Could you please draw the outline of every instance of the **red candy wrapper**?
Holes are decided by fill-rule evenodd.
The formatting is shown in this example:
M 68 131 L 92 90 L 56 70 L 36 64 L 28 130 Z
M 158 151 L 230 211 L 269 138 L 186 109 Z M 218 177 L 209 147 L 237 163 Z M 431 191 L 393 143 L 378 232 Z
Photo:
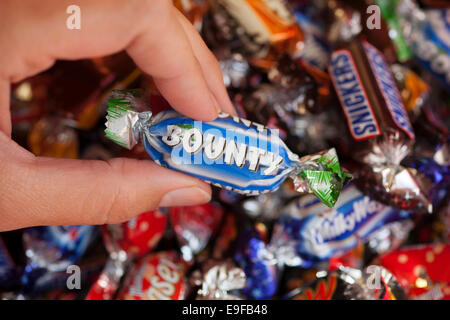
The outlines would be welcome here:
M 173 251 L 153 254 L 143 259 L 136 265 L 130 271 L 119 296 L 119 299 L 128 300 L 180 300 L 184 299 L 186 292 L 186 283 L 184 277 L 184 270 L 178 259 Z
M 170 220 L 175 232 L 178 241 L 181 247 L 183 258 L 186 262 L 192 261 L 193 255 L 197 254 L 206 247 L 212 235 L 217 232 L 225 210 L 217 204 L 211 203 L 207 203 L 208 204 L 194 206 L 182 207 L 176 207 L 170 208 Z
M 139 215 L 126 222 L 120 224 L 108 225 L 103 226 L 103 234 L 105 241 L 111 252 L 121 250 L 125 251 L 130 258 L 140 258 L 146 254 L 154 248 L 162 237 L 167 223 L 167 217 L 161 210 L 153 210 Z
M 105 225 L 101 228 L 106 247 L 110 253 L 110 257 L 104 269 L 86 296 L 85 300 L 113 300 L 117 290 L 121 279 L 127 269 L 133 260 L 141 258 L 155 247 L 163 235 L 167 222 L 167 218 L 165 214 L 159 210 L 154 210 L 139 215 L 124 223 L 111 225 Z
M 446 242 L 437 244 L 409 247 L 389 253 L 380 257 L 379 259 L 382 266 L 390 270 L 396 277 L 402 286 L 405 288 L 409 298 L 414 299 L 450 300 L 450 245 Z

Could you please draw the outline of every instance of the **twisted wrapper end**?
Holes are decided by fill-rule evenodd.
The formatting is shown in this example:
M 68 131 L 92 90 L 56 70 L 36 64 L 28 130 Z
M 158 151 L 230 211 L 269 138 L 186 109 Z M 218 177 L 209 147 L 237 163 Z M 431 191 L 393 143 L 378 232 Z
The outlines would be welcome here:
M 199 291 L 200 299 L 238 300 L 238 297 L 229 293 L 229 291 L 241 289 L 245 287 L 246 277 L 243 270 L 225 263 L 214 266 L 207 271 L 203 276 L 202 287 Z
M 128 149 L 132 149 L 138 142 L 143 128 L 147 126 L 152 115 L 151 111 L 138 113 L 136 110 L 142 109 L 141 107 L 144 102 L 142 98 L 143 94 L 143 90 L 114 90 L 109 97 L 107 104 L 108 105 L 106 118 L 107 118 L 105 133 L 107 138 Z
M 410 210 L 414 209 L 417 212 L 422 211 L 432 213 L 433 209 L 432 199 L 430 197 L 431 181 L 425 176 L 414 168 L 404 167 L 400 165 L 378 165 L 374 166 L 364 165 L 359 173 L 358 185 L 362 188 L 366 188 L 370 185 L 369 191 L 369 195 L 381 202 L 405 210 Z
M 334 148 L 315 154 L 306 156 L 299 159 L 299 165 L 294 178 L 294 184 L 297 191 L 302 192 L 314 193 L 323 203 L 329 207 L 333 207 L 339 197 L 341 190 L 351 179 L 353 175 L 341 170 L 336 150 Z

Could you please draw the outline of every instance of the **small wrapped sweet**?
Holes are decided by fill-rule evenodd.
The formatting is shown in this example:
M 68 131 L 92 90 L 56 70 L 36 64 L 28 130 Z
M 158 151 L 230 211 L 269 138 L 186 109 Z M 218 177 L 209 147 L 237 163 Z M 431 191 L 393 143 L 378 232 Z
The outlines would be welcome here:
M 275 131 L 248 120 L 220 113 L 216 120 L 209 122 L 196 121 L 181 115 L 174 111 L 163 111 L 154 116 L 149 112 L 135 112 L 136 107 L 145 103 L 140 92 L 136 90 L 129 91 L 113 91 L 108 103 L 108 108 L 106 136 L 121 146 L 131 149 L 141 138 L 147 152 L 155 162 L 165 167 L 183 172 L 200 178 L 211 184 L 248 195 L 255 195 L 275 190 L 288 176 L 293 179 L 297 191 L 313 193 L 330 207 L 334 205 L 342 188 L 351 176 L 341 170 L 335 150 L 331 149 L 317 154 L 300 158 L 289 150 Z
M 298 300 L 406 300 L 407 298 L 403 289 L 395 277 L 390 271 L 382 267 L 374 265 L 371 265 L 363 270 L 347 267 L 341 267 L 329 273 L 325 273 L 314 281 L 298 288 L 285 295 L 283 299 Z
M 249 299 L 270 299 L 276 292 L 280 278 L 281 269 L 277 258 L 281 258 L 268 249 L 264 240 L 267 236 L 267 232 L 266 228 L 257 225 L 253 228 L 246 228 L 241 232 L 234 259 L 244 271 L 246 276 L 246 280 L 245 287 L 240 291 Z
M 122 252 L 127 255 L 127 259 L 131 260 L 138 258 L 138 259 L 144 256 L 157 246 L 164 233 L 168 220 L 165 212 L 158 210 L 153 210 L 139 214 L 128 221 L 118 224 L 111 224 L 102 226 L 103 236 L 107 250 L 114 255 L 118 255 Z
M 247 79 L 250 72 L 250 66 L 248 62 L 242 55 L 238 54 L 234 54 L 229 57 L 224 59 L 219 60 L 219 65 L 222 72 L 224 83 L 227 88 L 242 88 L 246 86 L 249 79 Z
M 409 219 L 405 219 L 407 220 L 402 220 L 388 223 L 380 228 L 368 237 L 364 247 L 365 253 L 365 257 L 375 257 L 390 251 L 395 250 L 403 245 L 407 240 L 416 223 L 416 221 Z
M 22 288 L 23 293 L 31 296 L 40 294 L 53 285 L 57 283 L 56 278 L 61 278 L 61 274 L 65 275 L 63 283 L 67 280 L 68 273 L 66 272 L 68 267 L 79 262 L 96 237 L 98 228 L 92 225 L 75 225 L 73 226 L 51 226 L 35 227 L 26 229 L 23 234 L 23 240 L 25 249 L 27 253 L 27 262 L 21 278 Z
M 444 242 L 425 245 L 409 246 L 386 254 L 379 257 L 380 264 L 391 271 L 405 289 L 406 293 L 410 299 L 425 300 L 450 300 L 450 269 L 447 267 L 450 260 L 450 245 Z
M 59 117 L 51 116 L 46 116 L 35 122 L 31 128 L 28 135 L 28 144 L 30 149 L 34 155 L 38 156 L 58 158 L 64 158 L 75 159 L 79 158 L 79 138 L 76 130 L 70 125 L 73 121 Z
M 102 226 L 102 233 L 105 246 L 109 253 L 109 257 L 104 268 L 91 288 L 85 298 L 85 300 L 112 300 L 114 297 L 120 284 L 121 279 L 134 260 L 141 258 L 156 247 L 163 235 L 167 222 L 167 217 L 164 212 L 157 210 L 153 210 L 141 214 L 124 223 L 105 225 Z
M 119 294 L 118 299 L 123 300 L 181 300 L 185 299 L 186 291 L 186 281 L 184 276 L 185 272 L 184 266 L 177 257 L 175 251 L 163 251 L 149 255 L 142 259 L 135 265 L 131 269 L 125 278 L 123 286 Z
M 429 9 L 424 10 L 420 8 L 416 1 L 408 0 L 396 1 L 391 14 L 397 19 L 401 31 L 401 35 L 409 46 L 414 57 L 424 69 L 431 73 L 448 90 L 450 87 L 450 48 L 448 44 L 448 39 L 450 35 L 450 27 L 448 23 L 449 8 Z
M 193 273 L 192 279 L 199 288 L 197 292 L 196 300 L 241 300 L 240 296 L 236 294 L 237 290 L 241 289 L 245 286 L 246 278 L 244 271 L 234 265 L 234 263 L 229 260 L 220 261 L 212 260 L 207 260 L 202 267 L 202 271 L 198 270 Z
M 415 216 L 411 212 L 391 208 L 364 195 L 352 184 L 345 188 L 335 208 L 330 209 L 308 196 L 295 200 L 283 208 L 283 214 L 275 224 L 269 248 L 272 252 L 276 252 L 283 248 L 285 257 L 287 252 L 294 252 L 298 259 L 296 260 L 286 261 L 288 265 L 295 261 L 301 267 L 308 268 L 332 257 L 337 257 L 355 248 L 358 244 L 366 242 L 375 232 L 389 224 L 400 221 L 404 223 Z
M 425 158 L 414 159 L 409 165 L 414 168 L 428 178 L 430 182 L 430 186 L 428 196 L 434 207 L 439 208 L 440 204 L 449 196 L 450 190 L 450 164 L 445 165 L 441 165 L 432 159 L 423 157 Z
M 417 74 L 410 69 L 402 65 L 398 64 L 393 64 L 391 67 L 392 73 L 396 81 L 399 91 L 401 97 L 407 111 L 412 121 L 415 122 L 416 118 L 420 115 L 422 107 L 426 101 L 427 98 L 430 93 L 430 88 L 425 81 L 420 78 Z
M 296 116 L 314 113 L 318 113 L 324 109 L 329 97 L 329 78 L 325 73 L 316 68 L 314 72 L 311 66 L 304 65 L 300 60 L 295 60 L 284 54 L 268 72 L 267 76 L 271 83 L 262 84 L 248 94 L 244 94 L 242 103 L 251 120 L 254 120 L 262 124 L 266 124 L 270 122 L 272 117 L 276 116 L 284 126 L 291 129 L 294 125 L 294 120 Z M 324 73 L 326 77 L 321 77 Z
M 349 134 L 352 145 L 352 157 L 362 164 L 358 181 L 361 187 L 371 195 L 383 202 L 407 210 L 412 208 L 423 209 L 431 212 L 432 206 L 427 197 L 427 190 L 414 170 L 401 166 L 402 161 L 411 151 L 411 147 L 416 137 L 400 96 L 390 69 L 384 58 L 383 54 L 367 41 L 356 38 L 332 53 L 329 69 L 334 86 L 342 108 L 342 113 L 346 120 Z
M 182 255 L 183 260 L 187 263 L 194 263 L 194 256 L 198 254 L 205 249 L 210 239 L 218 230 L 224 214 L 224 208 L 215 203 L 208 203 L 206 204 L 193 206 L 179 207 L 173 207 L 169 209 L 170 222 L 173 227 Z
M 287 52 L 292 56 L 298 56 L 304 48 L 303 33 L 296 22 L 292 11 L 287 3 L 281 0 L 274 0 L 270 2 L 259 0 L 213 0 L 211 4 L 211 11 L 203 29 L 204 36 L 211 47 L 216 48 L 221 46 L 226 47 L 233 52 L 243 53 L 246 57 L 251 58 L 252 64 L 262 67 L 270 66 L 280 54 Z
M 303 60 L 314 66 L 323 70 L 327 69 L 330 52 L 330 44 L 326 41 L 325 22 L 321 19 L 315 19 L 314 15 L 319 14 L 321 10 L 316 7 L 316 11 L 312 8 L 315 4 L 306 2 L 296 2 L 291 4 L 293 7 L 294 17 L 304 34 L 304 47 L 298 58 Z

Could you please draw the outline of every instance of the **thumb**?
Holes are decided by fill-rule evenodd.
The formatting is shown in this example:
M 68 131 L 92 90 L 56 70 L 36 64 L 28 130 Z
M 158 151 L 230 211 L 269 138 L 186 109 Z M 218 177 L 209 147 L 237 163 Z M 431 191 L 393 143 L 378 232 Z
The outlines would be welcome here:
M 35 157 L 22 149 L 18 152 L 11 152 L 11 147 L 6 148 L 2 145 L 0 153 L 0 175 L 3 181 L 0 187 L 0 231 L 38 225 L 61 225 L 117 223 L 128 220 L 137 214 L 162 206 L 193 205 L 208 202 L 211 197 L 210 187 L 200 180 L 178 172 L 161 167 L 151 161 L 117 158 L 109 161 L 56 159 Z M 6 137 L 0 133 L 0 144 L 5 143 Z M 13 141 L 8 141 L 16 148 L 20 148 Z

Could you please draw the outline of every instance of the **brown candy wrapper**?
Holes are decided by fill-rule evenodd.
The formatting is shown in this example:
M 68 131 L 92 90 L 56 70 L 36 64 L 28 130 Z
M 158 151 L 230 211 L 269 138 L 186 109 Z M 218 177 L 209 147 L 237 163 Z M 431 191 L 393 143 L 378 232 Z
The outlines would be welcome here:
M 427 198 L 427 190 L 426 185 L 413 169 L 401 167 L 401 161 L 410 153 L 415 137 L 413 129 L 390 70 L 381 52 L 365 40 L 355 39 L 349 43 L 334 51 L 332 55 L 329 70 L 342 110 L 352 142 L 352 157 L 364 165 L 359 175 L 359 184 L 370 186 L 364 190 L 371 190 L 371 195 L 386 203 L 402 209 L 418 208 L 431 212 L 431 204 Z
M 291 11 L 287 3 L 281 0 L 276 0 L 269 3 L 262 0 L 246 0 L 242 1 L 230 0 L 213 0 L 211 3 L 212 13 L 208 20 L 204 29 L 207 40 L 216 48 L 227 45 L 232 52 L 240 52 L 250 59 L 251 63 L 260 67 L 267 68 L 271 66 L 281 54 L 288 53 L 292 56 L 296 56 L 302 50 L 303 38 L 302 32 L 297 24 Z

